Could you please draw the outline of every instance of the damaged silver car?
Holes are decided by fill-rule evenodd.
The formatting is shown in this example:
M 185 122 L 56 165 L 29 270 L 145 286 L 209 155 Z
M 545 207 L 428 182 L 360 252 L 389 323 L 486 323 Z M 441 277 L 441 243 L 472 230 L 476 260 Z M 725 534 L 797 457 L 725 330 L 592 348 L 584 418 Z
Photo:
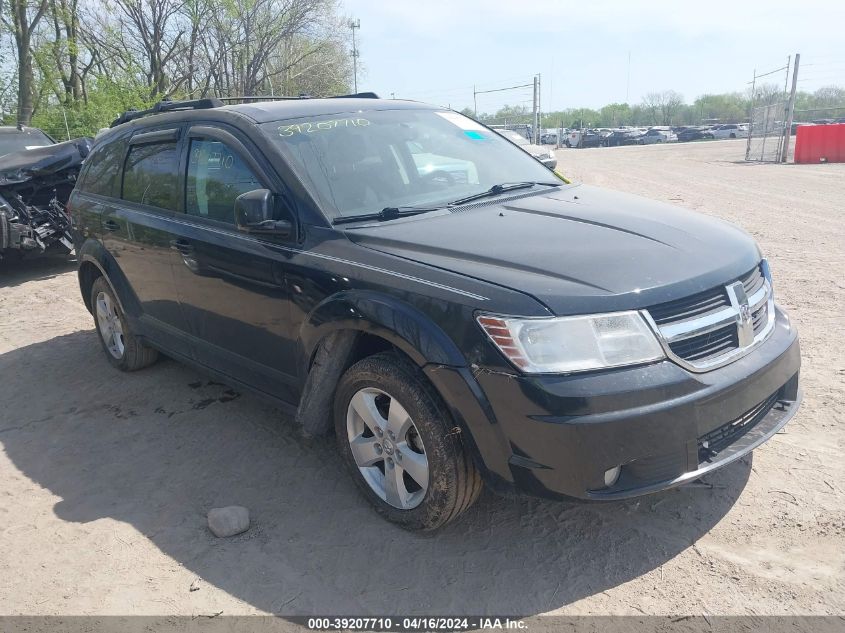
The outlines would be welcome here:
M 66 208 L 67 201 L 74 186 L 83 161 L 90 151 L 92 140 L 88 138 L 79 138 L 65 142 L 27 148 L 0 156 L 0 259 L 18 258 L 27 253 L 42 253 L 55 250 L 61 252 L 70 253 L 73 248 L 69 217 Z

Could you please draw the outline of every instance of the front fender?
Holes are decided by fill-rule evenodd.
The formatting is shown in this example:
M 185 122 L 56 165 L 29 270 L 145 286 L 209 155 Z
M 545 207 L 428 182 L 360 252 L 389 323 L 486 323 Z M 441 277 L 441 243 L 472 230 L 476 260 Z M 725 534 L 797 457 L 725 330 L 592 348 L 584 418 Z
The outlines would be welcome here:
M 455 367 L 464 367 L 469 363 L 452 340 L 429 316 L 407 303 L 390 296 L 370 291 L 357 291 L 351 290 L 337 293 L 327 298 L 315 307 L 301 327 L 299 337 L 306 363 L 310 363 L 318 344 L 325 336 L 334 331 L 344 329 L 370 333 L 385 339 L 399 349 L 421 367 L 430 363 Z

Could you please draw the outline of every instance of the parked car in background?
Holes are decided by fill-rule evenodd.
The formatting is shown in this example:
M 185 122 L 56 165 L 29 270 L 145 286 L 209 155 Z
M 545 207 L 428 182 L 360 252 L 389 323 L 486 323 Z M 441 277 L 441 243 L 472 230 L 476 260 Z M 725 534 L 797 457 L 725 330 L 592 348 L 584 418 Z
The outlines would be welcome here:
M 558 142 L 558 132 L 546 132 L 541 137 L 541 143 L 548 145 L 556 145 Z
M 513 143 L 548 167 L 553 170 L 557 164 L 557 159 L 553 151 L 539 145 L 532 144 L 523 136 L 516 131 L 505 129 L 495 129 L 496 132 Z
M 81 138 L 57 144 L 41 131 L 28 128 L 24 134 L 4 133 L 0 140 L 6 140 L 5 150 L 23 145 L 23 148 L 0 156 L 0 259 L 18 259 L 27 254 L 38 254 L 50 251 L 69 253 L 73 248 L 70 220 L 65 207 L 82 165 L 91 148 L 91 139 Z
M 637 139 L 637 143 L 642 145 L 649 144 L 654 144 L 670 142 L 674 142 L 678 140 L 676 135 L 669 127 L 653 127 Z
M 0 126 L 0 157 L 13 153 L 52 145 L 57 142 L 40 129 L 32 127 L 20 126 Z
M 566 139 L 565 144 L 567 147 L 576 148 L 581 148 L 598 147 L 601 145 L 602 137 L 596 130 L 571 130 Z
M 712 130 L 713 138 L 718 139 L 729 139 L 742 138 L 748 136 L 748 126 L 745 124 L 725 124 L 718 126 Z
M 637 140 L 642 136 L 643 132 L 636 129 L 618 129 L 602 139 L 602 145 L 608 147 L 631 145 L 637 144 Z
M 686 142 L 698 140 L 713 139 L 714 137 L 711 128 L 702 126 L 703 127 L 688 127 L 682 130 L 677 133 L 677 140 L 680 142 Z

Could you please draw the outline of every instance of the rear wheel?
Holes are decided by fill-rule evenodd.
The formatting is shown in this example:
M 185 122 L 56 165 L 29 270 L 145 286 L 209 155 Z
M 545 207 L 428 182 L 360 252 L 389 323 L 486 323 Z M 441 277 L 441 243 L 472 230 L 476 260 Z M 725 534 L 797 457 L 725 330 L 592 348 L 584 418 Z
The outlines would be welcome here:
M 380 353 L 358 362 L 345 373 L 337 387 L 334 416 L 338 446 L 348 470 L 360 489 L 379 514 L 407 529 L 433 530 L 456 518 L 477 499 L 482 486 L 480 477 L 443 402 L 417 367 L 394 353 Z
M 114 366 L 124 371 L 134 371 L 152 364 L 158 357 L 157 351 L 145 345 L 132 333 L 127 320 L 117 301 L 109 284 L 103 277 L 98 277 L 93 284 L 91 292 L 91 305 L 93 309 L 96 330 L 109 362 Z

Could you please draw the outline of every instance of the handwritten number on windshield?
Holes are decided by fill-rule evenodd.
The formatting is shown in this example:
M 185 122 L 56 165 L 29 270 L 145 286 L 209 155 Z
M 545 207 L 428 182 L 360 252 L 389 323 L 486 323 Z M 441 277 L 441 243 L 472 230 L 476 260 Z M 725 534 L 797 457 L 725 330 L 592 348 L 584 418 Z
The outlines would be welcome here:
M 366 127 L 370 125 L 370 121 L 362 118 L 346 118 L 333 120 L 316 122 L 306 122 L 298 124 L 284 125 L 278 127 L 278 132 L 281 137 L 289 137 L 298 134 L 308 134 L 320 131 L 329 130 L 340 127 Z

